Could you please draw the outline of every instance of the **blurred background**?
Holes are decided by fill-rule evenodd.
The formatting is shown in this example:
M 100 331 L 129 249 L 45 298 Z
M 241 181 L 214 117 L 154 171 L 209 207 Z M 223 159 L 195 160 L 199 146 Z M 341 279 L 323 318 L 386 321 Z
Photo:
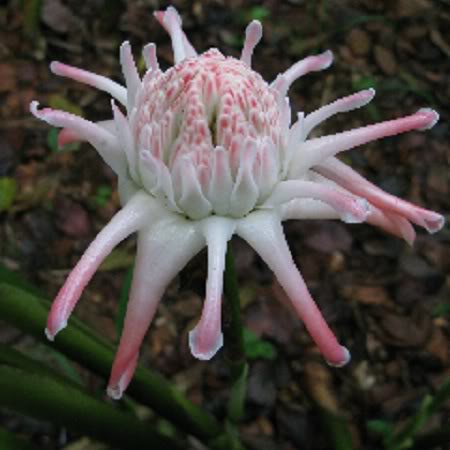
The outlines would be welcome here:
M 450 228 L 432 236 L 419 229 L 414 247 L 367 225 L 349 225 L 338 222 L 294 221 L 284 226 L 296 261 L 323 313 L 354 358 L 344 369 L 331 369 L 322 363 L 301 323 L 283 305 L 285 295 L 270 272 L 250 247 L 237 239 L 233 241 L 238 269 L 251 370 L 245 419 L 240 431 L 250 447 L 262 450 L 332 449 L 336 425 L 320 408 L 330 408 L 345 424 L 355 448 L 381 450 L 383 437 L 417 411 L 423 399 L 450 378 L 449 340 Z M 57 131 L 34 119 L 28 111 L 31 100 L 79 114 L 93 121 L 111 118 L 109 96 L 88 87 L 52 75 L 48 66 L 55 59 L 122 81 L 117 52 L 122 41 L 130 39 L 137 61 L 143 44 L 155 41 L 161 68 L 172 66 L 171 40 L 151 14 L 169 2 L 104 0 L 12 0 L 0 2 L 0 266 L 19 273 L 51 299 L 90 241 L 119 207 L 115 177 L 90 146 L 75 144 L 62 153 L 56 146 Z M 199 52 L 216 46 L 225 54 L 239 57 L 246 25 L 255 18 L 263 22 L 264 35 L 254 54 L 254 67 L 268 82 L 302 57 L 331 49 L 336 60 L 328 70 L 308 75 L 294 84 L 290 91 L 292 110 L 310 112 L 329 101 L 372 86 L 378 93 L 369 107 L 332 118 L 318 133 L 329 133 L 410 114 L 422 107 L 433 107 L 442 115 L 439 124 L 425 133 L 414 132 L 366 145 L 345 154 L 344 160 L 385 190 L 449 217 L 449 199 L 450 2 L 443 0 L 352 1 L 348 0 L 232 1 L 174 1 L 190 40 Z M 162 373 L 193 400 L 221 418 L 229 389 L 221 352 L 210 362 L 195 361 L 188 351 L 187 334 L 199 317 L 204 292 L 206 254 L 199 254 L 169 287 L 142 349 L 141 363 Z M 114 250 L 85 291 L 75 314 L 113 342 L 117 339 L 117 312 L 125 298 L 136 245 L 133 237 Z M 0 423 L 44 449 L 97 449 L 107 448 L 77 433 L 0 408 Z M 102 392 L 105 382 L 0 320 L 0 342 L 21 350 L 81 380 L 90 392 Z M 423 431 L 448 424 L 450 407 L 447 401 L 427 423 Z

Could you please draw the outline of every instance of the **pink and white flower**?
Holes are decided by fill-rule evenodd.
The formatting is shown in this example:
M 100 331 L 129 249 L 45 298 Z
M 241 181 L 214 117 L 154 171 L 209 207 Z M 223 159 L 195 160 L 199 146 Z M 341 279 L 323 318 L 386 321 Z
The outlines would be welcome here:
M 126 88 L 105 77 L 57 62 L 50 65 L 53 73 L 90 85 L 112 96 L 112 119 L 95 123 L 66 112 L 50 109 L 38 109 L 38 102 L 32 102 L 31 111 L 36 117 L 62 129 L 59 135 L 60 146 L 72 141 L 88 141 L 117 175 L 122 208 L 95 238 L 71 273 L 55 299 L 48 320 L 46 334 L 51 341 L 65 326 L 85 287 L 101 263 L 117 244 L 134 232 L 138 232 L 138 248 L 134 276 L 122 335 L 109 382 L 108 394 L 119 399 L 132 378 L 137 362 L 141 343 L 167 285 L 189 260 L 206 245 L 208 250 L 208 271 L 205 302 L 199 324 L 190 332 L 189 343 L 193 355 L 200 359 L 209 359 L 222 347 L 221 310 L 224 265 L 227 243 L 235 233 L 248 242 L 274 272 L 315 343 L 331 366 L 342 366 L 350 360 L 349 350 L 340 345 L 316 306 L 292 257 L 283 232 L 282 221 L 290 219 L 340 219 L 349 223 L 369 222 L 412 243 L 415 237 L 413 223 L 435 233 L 443 226 L 443 216 L 399 199 L 379 189 L 336 158 L 337 154 L 365 143 L 412 130 L 425 130 L 435 125 L 439 115 L 431 109 L 423 109 L 409 116 L 318 138 L 307 138 L 314 128 L 333 115 L 362 107 L 371 101 L 375 93 L 371 88 L 340 99 L 309 114 L 298 113 L 293 124 L 287 91 L 295 80 L 311 72 L 327 69 L 334 59 L 330 51 L 303 59 L 281 74 L 270 84 L 251 68 L 253 50 L 262 37 L 262 25 L 256 20 L 248 25 L 240 59 L 224 56 L 215 48 L 198 55 L 182 30 L 180 17 L 173 7 L 154 15 L 171 36 L 175 65 L 164 72 L 159 68 L 155 44 L 149 44 L 142 50 L 147 69 L 142 79 L 138 73 L 129 43 L 125 41 L 119 51 Z

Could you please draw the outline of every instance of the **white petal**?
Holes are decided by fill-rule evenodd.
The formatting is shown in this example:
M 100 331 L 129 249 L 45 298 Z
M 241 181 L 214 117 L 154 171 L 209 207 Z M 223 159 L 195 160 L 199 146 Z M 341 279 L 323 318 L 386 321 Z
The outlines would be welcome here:
M 95 148 L 106 163 L 119 175 L 126 173 L 126 158 L 124 153 L 121 149 L 117 137 L 102 127 L 92 122 L 70 113 L 63 111 L 46 108 L 38 110 L 39 103 L 36 100 L 30 103 L 30 111 L 35 117 L 44 121 L 53 126 L 70 129 L 83 140 L 87 141 Z
M 126 88 L 112 80 L 104 76 L 100 75 L 75 67 L 61 63 L 57 61 L 53 61 L 50 65 L 50 70 L 56 75 L 66 77 L 91 86 L 108 93 L 122 104 L 126 106 L 127 98 L 127 92 Z
M 211 204 L 204 195 L 193 163 L 189 157 L 180 157 L 176 163 L 176 168 L 174 168 L 175 176 L 179 179 L 180 187 L 179 198 L 177 199 L 177 203 L 184 212 L 192 219 L 200 219 L 209 215 L 212 209 Z
M 51 340 L 65 326 L 70 315 L 77 303 L 85 287 L 92 277 L 101 263 L 117 244 L 147 223 L 157 211 L 161 213 L 159 204 L 146 193 L 140 191 L 129 201 L 125 207 L 118 211 L 108 224 L 104 227 L 89 246 L 65 282 L 53 303 L 49 316 L 46 333 Z
M 210 360 L 223 345 L 223 337 L 221 329 L 221 304 L 223 288 L 223 277 L 225 265 L 225 257 L 227 249 L 227 243 L 230 240 L 235 228 L 235 220 L 221 217 L 210 217 L 202 221 L 201 227 L 206 239 L 208 251 L 208 272 L 206 290 L 206 296 L 200 321 L 197 325 L 189 334 L 189 343 L 192 354 L 197 358 L 203 360 Z
M 168 217 L 164 217 L 152 226 L 139 232 L 138 249 L 131 290 L 122 333 L 118 350 L 114 361 L 108 386 L 108 393 L 113 394 L 115 398 L 120 398 L 127 384 L 131 378 L 130 369 L 137 354 L 149 325 L 152 320 L 159 302 L 168 284 L 187 263 L 194 256 L 204 247 L 205 243 L 204 237 L 196 225 L 173 214 Z
M 259 195 L 258 187 L 255 181 L 253 171 L 253 165 L 256 149 L 256 143 L 253 141 L 248 141 L 245 150 L 240 154 L 242 155 L 234 187 L 231 195 L 230 204 L 230 214 L 234 217 L 240 217 L 246 214 L 254 208 Z
M 333 333 L 326 323 L 310 294 L 300 273 L 296 267 L 285 239 L 279 216 L 272 212 L 257 211 L 238 221 L 236 229 L 236 233 L 248 242 L 274 272 L 278 280 L 290 299 L 294 308 L 304 323 L 311 336 L 328 362 L 333 365 L 338 366 L 346 364 L 350 358 L 349 351 L 338 343 Z
M 289 178 L 297 178 L 305 173 L 310 168 L 335 155 L 340 152 L 348 150 L 358 146 L 384 137 L 391 136 L 414 130 L 423 130 L 433 126 L 439 118 L 438 114 L 432 110 L 420 110 L 412 115 L 359 128 L 331 135 L 309 140 L 299 146 L 299 151 L 295 154 L 290 167 L 289 174 Z
M 306 136 L 318 125 L 335 114 L 346 112 L 359 108 L 368 104 L 372 100 L 375 95 L 375 89 L 367 89 L 339 99 L 329 104 L 322 107 L 306 116 L 305 121 L 305 128 L 304 132 Z
M 141 82 L 136 66 L 132 53 L 130 44 L 127 40 L 120 46 L 120 61 L 122 69 L 123 74 L 125 78 L 127 89 L 127 109 L 130 114 L 135 104 L 136 96 L 141 86 Z
M 221 215 L 225 215 L 229 212 L 230 202 L 230 198 L 233 187 L 233 183 L 228 155 L 227 151 L 222 147 L 216 147 L 212 155 L 211 172 L 210 180 L 208 190 L 208 198 L 211 203 L 214 213 Z
M 253 20 L 247 27 L 245 33 L 245 40 L 240 59 L 247 65 L 251 68 L 251 62 L 252 56 L 254 49 L 261 39 L 262 37 L 262 27 L 261 23 L 257 20 Z

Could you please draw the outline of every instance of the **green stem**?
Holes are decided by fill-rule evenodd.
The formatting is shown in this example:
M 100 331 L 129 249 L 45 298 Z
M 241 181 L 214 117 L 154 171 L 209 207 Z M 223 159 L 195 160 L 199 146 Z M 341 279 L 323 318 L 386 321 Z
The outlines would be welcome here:
M 83 332 L 77 325 L 77 321 L 71 319 L 71 324 L 59 334 L 54 343 L 50 343 L 45 339 L 44 331 L 48 310 L 35 295 L 7 284 L 0 284 L 0 317 L 27 333 L 48 344 L 53 346 L 66 355 L 96 373 L 106 378 L 108 377 L 114 356 L 114 348 L 89 330 L 89 335 L 84 332 L 87 328 L 83 323 Z M 128 389 L 128 394 L 140 402 L 149 406 L 157 413 L 169 420 L 181 429 L 195 436 L 205 442 L 216 440 L 225 433 L 214 417 L 192 403 L 161 376 L 149 370 L 138 368 L 131 384 Z
M 243 332 L 243 326 L 241 314 L 241 309 L 237 277 L 231 245 L 229 242 L 226 257 L 226 261 L 224 277 L 224 292 L 226 299 L 226 319 L 224 324 L 225 346 L 226 357 L 228 361 L 230 368 L 232 384 L 230 399 L 228 406 L 228 418 L 231 423 L 236 424 L 242 420 L 244 413 L 248 367 L 246 360 Z
M 40 419 L 48 420 L 52 422 L 89 435 L 100 440 L 122 448 L 148 448 L 181 449 L 182 447 L 174 441 L 151 429 L 149 425 L 139 421 L 129 414 L 120 411 L 84 393 L 79 389 L 74 388 L 41 374 L 28 373 L 16 368 L 0 365 L 0 401 L 1 405 Z
M 2 364 L 18 368 L 26 372 L 38 374 L 52 378 L 63 383 L 67 383 L 76 388 L 80 388 L 81 386 L 72 380 L 55 371 L 38 361 L 33 359 L 6 345 L 0 343 L 0 364 Z

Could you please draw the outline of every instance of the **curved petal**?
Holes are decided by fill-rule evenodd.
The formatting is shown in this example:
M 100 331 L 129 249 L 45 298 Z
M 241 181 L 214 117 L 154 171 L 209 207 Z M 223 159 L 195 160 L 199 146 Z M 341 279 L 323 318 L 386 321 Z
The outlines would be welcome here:
M 64 128 L 59 131 L 57 142 L 59 148 L 63 148 L 65 145 L 77 142 L 83 142 L 86 140 L 85 137 L 70 128 Z M 114 120 L 107 120 L 95 122 L 96 125 L 101 127 L 109 133 L 114 134 L 116 131 Z
M 402 216 L 391 212 L 385 211 L 373 206 L 370 214 L 367 220 L 368 223 L 377 226 L 387 232 L 405 240 L 408 244 L 412 246 L 415 240 L 416 236 L 415 230 L 409 221 Z
M 390 211 L 404 217 L 415 224 L 424 228 L 431 233 L 439 231 L 444 226 L 444 217 L 437 213 L 420 207 L 387 193 L 370 182 L 347 165 L 336 158 L 330 158 L 315 166 L 314 170 L 318 172 L 354 194 L 367 198 L 370 203 L 379 207 L 380 209 Z
M 308 220 L 319 220 L 317 219 L 327 220 L 340 219 L 339 213 L 329 205 L 321 201 L 310 198 L 298 198 L 281 205 L 280 210 L 282 221 L 295 219 Z
M 192 355 L 201 360 L 208 360 L 212 358 L 223 345 L 223 336 L 221 330 L 221 303 L 223 287 L 223 276 L 225 265 L 225 257 L 227 249 L 227 243 L 231 238 L 235 228 L 235 220 L 222 217 L 212 217 L 205 219 L 202 223 L 202 230 L 206 240 L 208 251 L 208 272 L 206 288 L 206 296 L 200 321 L 196 326 L 189 334 L 189 344 Z
M 153 71 L 158 71 L 159 69 L 159 64 L 157 58 L 156 48 L 156 44 L 152 43 L 148 43 L 150 44 L 145 45 L 142 51 L 142 53 L 147 69 L 151 69 Z
M 94 87 L 107 93 L 124 105 L 126 105 L 127 99 L 127 89 L 114 81 L 104 76 L 100 75 L 75 67 L 61 63 L 62 62 L 54 61 L 50 65 L 50 70 L 56 75 L 65 77 L 88 85 Z
M 112 99 L 111 103 L 116 131 L 116 136 L 126 156 L 128 164 L 128 169 L 133 180 L 137 180 L 137 154 L 133 137 L 130 127 L 130 123 Z
M 127 99 L 126 104 L 129 114 L 133 109 L 135 102 L 137 93 L 141 85 L 141 82 L 136 66 L 132 53 L 130 44 L 127 40 L 120 46 L 120 61 L 127 88 Z
M 328 158 L 334 156 L 338 153 L 384 137 L 391 136 L 414 130 L 422 130 L 430 128 L 435 125 L 439 117 L 435 111 L 427 109 L 422 109 L 412 115 L 397 119 L 383 122 L 323 137 L 312 139 L 300 144 L 297 152 L 293 157 L 289 173 L 290 178 L 296 178 L 305 173 L 308 169 L 321 163 Z
M 300 273 L 296 267 L 286 241 L 279 217 L 272 212 L 259 211 L 251 214 L 245 218 L 238 221 L 236 230 L 237 234 L 250 244 L 273 271 L 282 287 L 286 292 L 299 316 L 303 321 L 308 331 L 329 364 L 336 366 L 342 366 L 349 361 L 350 355 L 347 349 L 339 344 L 331 330 L 326 323 L 310 294 Z
M 36 100 L 30 103 L 30 112 L 37 118 L 46 122 L 51 125 L 69 129 L 84 140 L 88 141 L 95 148 L 106 163 L 118 174 L 123 174 L 126 170 L 126 160 L 125 155 L 120 148 L 117 138 L 111 133 L 102 127 L 92 122 L 70 113 L 49 108 L 38 110 L 39 103 Z
M 132 285 L 123 329 L 118 350 L 113 364 L 107 392 L 113 399 L 119 399 L 131 378 L 140 346 L 156 310 L 158 304 L 168 284 L 193 256 L 201 250 L 205 244 L 204 238 L 197 225 L 176 215 L 172 214 L 153 225 L 139 232 L 138 249 Z
M 324 121 L 336 114 L 357 109 L 368 104 L 372 100 L 375 95 L 375 89 L 367 89 L 339 99 L 329 104 L 324 106 L 309 114 L 305 118 L 304 129 L 305 137 L 317 126 Z
M 171 38 L 174 55 L 175 63 L 182 61 L 183 59 L 197 56 L 197 53 L 181 28 L 182 22 L 181 18 L 175 8 L 170 6 L 164 11 L 158 11 L 154 12 L 154 16 L 169 34 Z
M 122 208 L 100 232 L 89 246 L 64 283 L 52 305 L 45 332 L 49 340 L 53 340 L 56 334 L 66 326 L 69 317 L 76 305 L 85 287 L 101 263 L 117 244 L 144 225 L 150 218 L 152 214 L 159 206 L 149 195 L 140 191 Z
M 347 223 L 360 223 L 365 221 L 370 211 L 370 204 L 363 198 L 348 194 L 321 182 L 306 181 L 288 180 L 277 184 L 271 195 L 261 207 L 262 208 L 274 207 L 290 201 L 296 198 L 310 198 L 322 201 L 336 210 L 343 221 Z
M 292 83 L 299 78 L 311 72 L 327 69 L 333 63 L 333 55 L 331 51 L 327 49 L 324 53 L 307 57 L 299 61 L 292 66 L 281 75 L 285 81 L 279 88 L 280 96 L 284 97 L 286 95 L 287 91 Z M 276 88 L 275 82 L 272 83 L 272 87 Z
M 261 23 L 257 20 L 253 20 L 247 27 L 245 33 L 245 37 L 244 44 L 241 55 L 241 60 L 247 65 L 251 68 L 251 62 L 252 56 L 254 49 L 261 39 L 262 37 L 262 27 Z

